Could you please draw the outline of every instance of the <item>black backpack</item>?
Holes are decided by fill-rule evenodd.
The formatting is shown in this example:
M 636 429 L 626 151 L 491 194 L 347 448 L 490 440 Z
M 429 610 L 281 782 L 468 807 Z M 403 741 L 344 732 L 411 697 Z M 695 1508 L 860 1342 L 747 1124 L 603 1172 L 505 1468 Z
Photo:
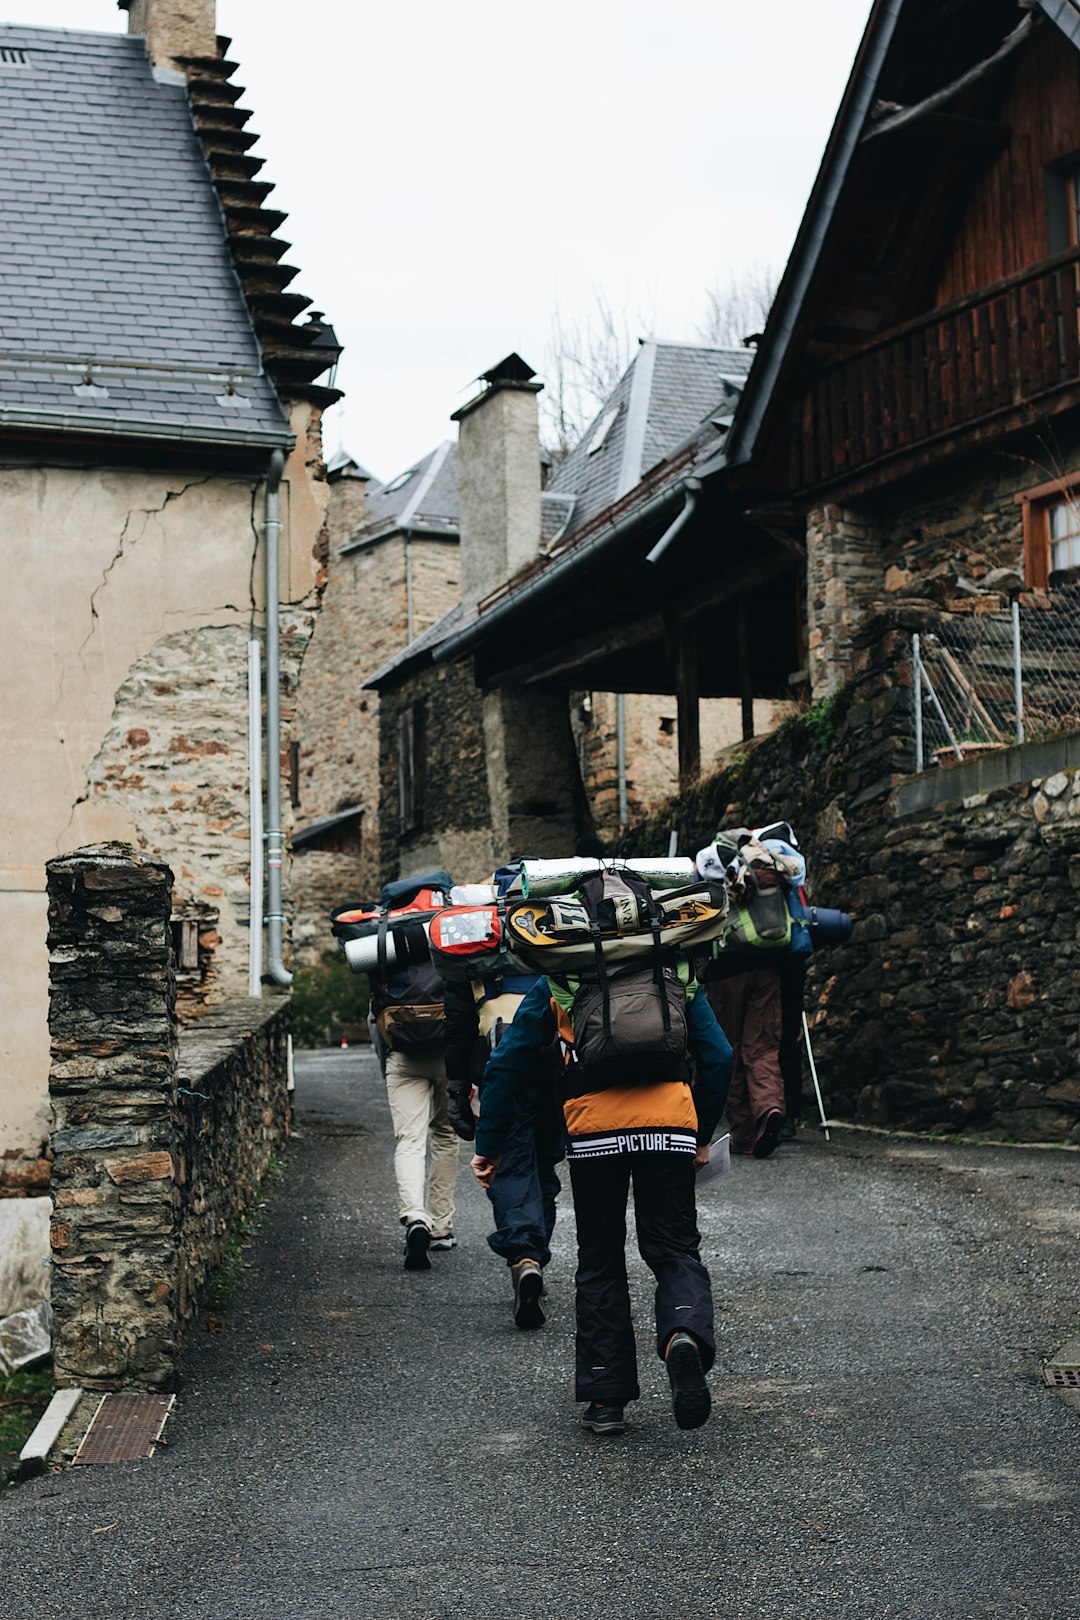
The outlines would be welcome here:
M 589 917 L 595 952 L 596 974 L 581 977 L 570 1014 L 574 1035 L 572 1065 L 567 1077 L 571 1094 L 631 1085 L 690 1079 L 686 986 L 678 970 L 676 955 L 661 946 L 660 915 L 646 883 L 628 871 L 603 871 L 583 882 L 580 893 Z M 609 967 L 604 957 L 603 938 L 645 921 L 652 927 L 654 946 L 650 960 Z

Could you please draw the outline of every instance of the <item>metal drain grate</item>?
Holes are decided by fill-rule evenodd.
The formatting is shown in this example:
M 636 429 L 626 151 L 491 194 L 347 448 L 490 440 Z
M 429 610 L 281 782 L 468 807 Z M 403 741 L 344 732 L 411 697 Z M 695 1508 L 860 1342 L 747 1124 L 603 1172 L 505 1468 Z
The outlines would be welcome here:
M 1044 1366 L 1042 1370 L 1045 1384 L 1052 1387 L 1063 1387 L 1080 1388 L 1080 1369 Z
M 169 1395 L 115 1393 L 104 1396 L 73 1460 L 75 1464 L 93 1464 L 143 1459 L 152 1456 L 176 1397 Z

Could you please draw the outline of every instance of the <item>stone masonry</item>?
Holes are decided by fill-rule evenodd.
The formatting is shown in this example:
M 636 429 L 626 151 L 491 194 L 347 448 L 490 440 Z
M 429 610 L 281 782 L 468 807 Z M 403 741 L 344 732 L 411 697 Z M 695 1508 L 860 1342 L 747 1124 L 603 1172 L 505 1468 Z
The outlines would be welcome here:
M 172 875 L 165 863 L 120 844 L 87 847 L 48 863 L 52 1132 L 54 1366 L 59 1386 L 166 1388 L 174 1383 L 181 1325 L 194 1309 L 197 1287 L 226 1250 L 225 1246 L 287 1126 L 286 1001 L 279 999 L 224 1008 L 195 1026 L 180 1057 L 169 924 L 172 907 Z
M 1006 568 L 1024 574 L 1023 508 L 1019 498 L 1028 490 L 1061 484 L 1063 493 L 1080 468 L 1080 435 L 1060 427 L 1056 436 L 1047 428 L 1007 447 L 988 451 L 958 466 L 951 464 L 906 485 L 836 504 L 826 503 L 812 508 L 806 516 L 808 641 L 812 696 L 819 700 L 837 691 L 851 675 L 855 633 L 884 604 L 930 600 L 942 606 L 955 598 L 958 578 L 978 584 L 992 570 Z
M 1080 1141 L 1080 931 L 1076 922 L 1080 877 L 1080 744 L 1074 735 L 1048 739 L 1037 755 L 1023 748 L 1002 750 L 995 787 L 981 790 L 977 764 L 953 766 L 934 781 L 938 801 L 931 807 L 905 808 L 913 763 L 910 634 L 934 627 L 931 610 L 898 609 L 869 619 L 852 637 L 852 677 L 830 702 L 790 721 L 752 749 L 743 765 L 722 771 L 667 805 L 640 830 L 638 849 L 662 854 L 670 825 L 683 829 L 682 849 L 696 849 L 721 827 L 790 818 L 807 853 L 812 901 L 851 910 L 856 924 L 851 942 L 815 954 L 808 981 L 807 1004 L 817 1062 L 830 1114 L 890 1128 L 968 1132 L 1019 1140 Z

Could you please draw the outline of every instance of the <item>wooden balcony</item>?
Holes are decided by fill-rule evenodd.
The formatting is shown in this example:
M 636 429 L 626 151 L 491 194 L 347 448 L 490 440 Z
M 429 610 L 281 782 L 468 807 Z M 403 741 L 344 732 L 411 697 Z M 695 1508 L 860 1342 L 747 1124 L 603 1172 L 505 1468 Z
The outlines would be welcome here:
M 1010 415 L 1030 416 L 1029 406 L 1080 383 L 1080 249 L 1072 251 L 893 329 L 823 371 L 803 395 L 801 434 L 795 434 L 791 449 L 793 485 L 806 489 L 825 484 L 957 434 L 978 437 L 980 424 L 988 424 L 986 431 L 1004 431 Z

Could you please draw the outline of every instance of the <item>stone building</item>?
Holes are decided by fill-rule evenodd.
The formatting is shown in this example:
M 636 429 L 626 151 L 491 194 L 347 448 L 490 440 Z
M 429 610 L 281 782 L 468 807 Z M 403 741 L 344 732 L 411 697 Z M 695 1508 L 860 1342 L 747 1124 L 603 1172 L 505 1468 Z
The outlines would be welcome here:
M 1 268 L 6 351 L 0 364 L 0 512 L 8 546 L 6 627 L 0 659 L 8 760 L 0 876 L 0 945 L 5 959 L 0 1016 L 0 1194 L 45 1194 L 49 1129 L 45 861 L 83 844 L 119 838 L 165 859 L 176 875 L 174 929 L 182 997 L 188 1012 L 246 991 L 261 976 L 263 856 L 252 844 L 252 814 L 263 802 L 249 747 L 250 650 L 277 622 L 284 727 L 320 596 L 326 498 L 319 419 L 338 392 L 317 380 L 338 357 L 332 330 L 295 291 L 260 167 L 211 0 L 128 0 L 128 35 L 3 26 L 0 92 L 7 137 L 0 183 L 6 236 Z M 268 921 L 268 971 L 284 983 L 280 911 Z M 263 567 L 280 543 L 277 577 Z
M 292 837 L 295 885 L 294 942 L 299 965 L 314 965 L 331 945 L 326 914 L 335 905 L 377 894 L 381 883 L 378 695 L 364 686 L 368 676 L 440 620 L 459 598 L 457 446 L 448 440 L 382 486 L 347 456 L 330 468 L 329 547 L 327 583 L 320 615 L 305 662 L 295 725 L 296 772 L 294 802 L 297 825 Z

